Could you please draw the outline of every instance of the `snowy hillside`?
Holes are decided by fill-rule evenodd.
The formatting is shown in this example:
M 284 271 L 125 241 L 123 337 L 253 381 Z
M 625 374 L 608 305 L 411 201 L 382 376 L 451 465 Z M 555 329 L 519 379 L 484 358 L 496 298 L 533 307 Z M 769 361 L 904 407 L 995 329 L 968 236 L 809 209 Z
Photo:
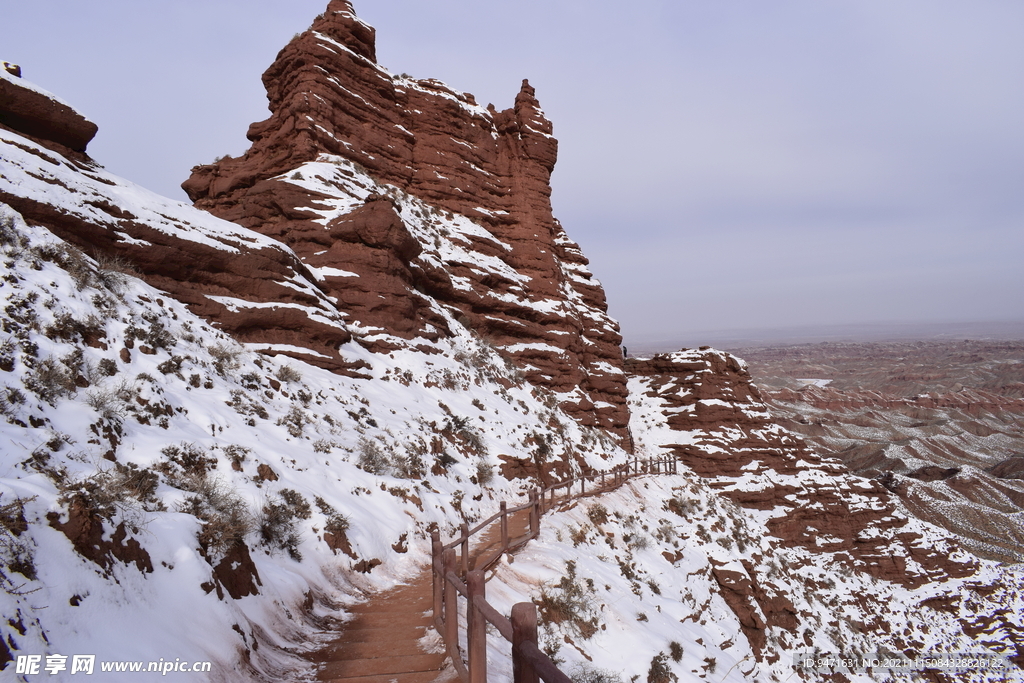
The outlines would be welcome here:
M 596 466 L 626 457 L 604 433 L 579 427 L 483 342 L 466 332 L 447 341 L 445 353 L 371 354 L 351 343 L 345 353 L 365 363 L 366 379 L 344 378 L 301 362 L 257 355 L 188 312 L 184 306 L 120 270 L 125 264 L 96 262 L 4 207 L 2 378 L 3 439 L 4 615 L 17 624 L 5 637 L 12 654 L 90 653 L 102 660 L 208 659 L 219 677 L 248 660 L 251 674 L 290 670 L 300 664 L 283 651 L 307 644 L 316 625 L 313 617 L 399 579 L 424 562 L 426 530 L 435 524 L 449 534 L 465 514 L 470 520 L 495 511 L 497 498 L 516 497 L 519 488 L 496 474 L 500 455 L 531 458 L 542 441 L 554 460 L 569 451 Z

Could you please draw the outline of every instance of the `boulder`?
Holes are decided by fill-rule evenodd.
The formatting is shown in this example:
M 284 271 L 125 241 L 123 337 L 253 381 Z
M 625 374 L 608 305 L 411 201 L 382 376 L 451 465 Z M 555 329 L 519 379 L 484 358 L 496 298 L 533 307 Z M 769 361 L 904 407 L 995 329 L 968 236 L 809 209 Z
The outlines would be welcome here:
M 0 124 L 16 132 L 39 140 L 57 144 L 77 152 L 85 152 L 88 144 L 97 133 L 98 127 L 70 106 L 49 93 L 20 78 L 20 67 L 4 62 L 4 68 L 0 73 Z

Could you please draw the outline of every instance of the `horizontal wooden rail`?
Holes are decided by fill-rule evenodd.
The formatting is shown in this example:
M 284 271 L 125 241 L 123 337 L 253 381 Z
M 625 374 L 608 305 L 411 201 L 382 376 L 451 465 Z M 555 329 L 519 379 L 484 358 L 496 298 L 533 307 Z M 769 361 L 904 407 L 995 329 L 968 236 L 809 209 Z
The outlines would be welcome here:
M 580 475 L 531 491 L 528 503 L 510 508 L 502 501 L 498 512 L 472 528 L 466 523 L 461 524 L 459 536 L 446 544 L 441 543 L 439 531 L 432 532 L 432 560 L 434 625 L 444 642 L 446 651 L 461 679 L 469 683 L 486 683 L 486 624 L 492 624 L 504 639 L 512 644 L 513 683 L 572 683 L 539 648 L 537 641 L 537 612 L 534 603 L 518 603 L 513 606 L 511 619 L 504 618 L 486 599 L 485 571 L 498 562 L 503 556 L 539 535 L 541 516 L 555 507 L 556 491 L 566 489 L 562 502 L 588 495 L 586 482 L 600 480 L 600 485 L 591 488 L 590 494 L 616 488 L 629 479 L 646 474 L 677 474 L 679 465 L 674 457 L 642 460 L 636 458 L 611 470 Z M 481 566 L 469 569 L 469 539 L 495 522 L 500 522 L 500 541 L 497 553 Z M 524 536 L 509 538 L 509 515 L 529 510 L 529 530 Z M 466 660 L 461 652 L 458 601 L 460 596 L 466 599 Z M 577 483 L 580 491 L 573 492 Z

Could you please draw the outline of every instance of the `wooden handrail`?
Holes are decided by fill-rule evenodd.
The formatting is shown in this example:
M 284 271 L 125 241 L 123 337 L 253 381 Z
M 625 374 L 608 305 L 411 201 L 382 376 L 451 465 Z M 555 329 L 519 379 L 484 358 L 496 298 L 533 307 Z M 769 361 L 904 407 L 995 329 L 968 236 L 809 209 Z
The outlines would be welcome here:
M 470 529 L 466 522 L 461 525 L 459 537 L 443 545 L 438 530 L 431 533 L 434 625 L 444 642 L 447 653 L 462 680 L 471 683 L 487 683 L 486 653 L 486 623 L 492 624 L 504 639 L 512 644 L 513 683 L 572 683 L 537 646 L 537 607 L 530 602 L 513 605 L 511 620 L 504 618 L 486 599 L 485 570 L 497 563 L 501 557 L 538 536 L 542 514 L 554 507 L 556 489 L 567 488 L 567 501 L 586 496 L 586 481 L 601 478 L 601 488 L 591 490 L 592 495 L 606 486 L 607 475 L 612 475 L 611 489 L 616 488 L 629 479 L 644 474 L 675 474 L 679 471 L 675 456 L 641 461 L 637 458 L 611 470 L 584 474 L 531 491 L 529 503 L 511 508 L 502 500 L 499 512 Z M 501 527 L 499 551 L 481 567 L 469 568 L 469 539 L 499 519 Z M 530 529 L 526 535 L 509 539 L 508 515 L 526 510 L 530 511 Z M 458 600 L 460 595 L 467 599 L 466 650 L 467 661 L 463 661 L 459 638 Z M 578 481 L 580 485 L 578 494 L 572 491 Z M 546 495 L 550 492 L 550 506 L 545 504 Z M 461 557 L 456 558 L 458 547 Z

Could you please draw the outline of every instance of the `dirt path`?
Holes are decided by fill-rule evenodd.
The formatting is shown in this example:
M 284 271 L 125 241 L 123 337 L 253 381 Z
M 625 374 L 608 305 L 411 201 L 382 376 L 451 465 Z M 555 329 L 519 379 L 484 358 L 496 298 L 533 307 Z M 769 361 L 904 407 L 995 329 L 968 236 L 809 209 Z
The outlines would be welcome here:
M 407 584 L 374 596 L 367 602 L 351 608 L 352 619 L 332 643 L 310 656 L 311 661 L 320 665 L 318 680 L 333 683 L 451 683 L 460 679 L 441 651 L 440 638 L 436 639 L 438 652 L 426 652 L 420 644 L 424 636 L 435 633 L 432 626 L 432 579 L 430 570 L 426 569 Z M 481 535 L 470 550 L 471 566 L 475 568 L 485 567 L 500 554 L 501 536 L 500 523 L 495 522 Z M 508 532 L 510 540 L 520 537 L 529 531 L 529 511 L 521 511 L 508 517 Z M 617 488 L 611 483 L 588 490 L 582 498 L 596 496 Z M 560 508 L 575 505 L 578 497 L 570 501 L 561 501 L 556 505 Z
M 427 568 L 407 584 L 374 596 L 367 602 L 350 609 L 353 617 L 332 643 L 312 655 L 310 659 L 321 666 L 317 680 L 335 683 L 446 683 L 460 680 L 443 653 L 427 653 L 421 647 L 420 640 L 432 632 L 432 577 Z M 473 567 L 482 566 L 495 557 L 500 546 L 500 525 L 495 523 L 482 536 L 470 553 Z M 529 525 L 528 513 L 523 512 L 509 516 L 509 536 L 514 538 L 527 533 Z

